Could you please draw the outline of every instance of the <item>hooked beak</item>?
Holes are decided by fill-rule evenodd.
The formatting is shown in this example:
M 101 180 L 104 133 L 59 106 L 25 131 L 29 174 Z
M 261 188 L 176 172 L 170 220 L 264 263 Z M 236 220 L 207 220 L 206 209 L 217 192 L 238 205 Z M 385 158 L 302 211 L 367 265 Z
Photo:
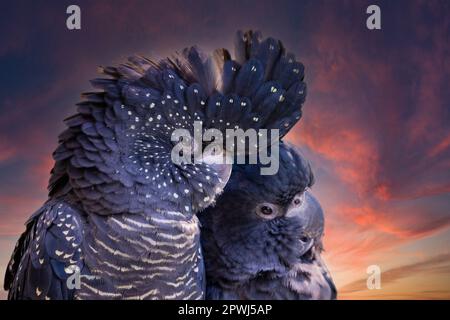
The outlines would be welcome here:
M 288 210 L 286 216 L 292 218 L 299 219 L 302 227 L 299 242 L 300 256 L 302 256 L 308 252 L 314 245 L 319 243 L 323 233 L 324 225 L 324 216 L 323 211 L 318 201 L 309 191 L 305 191 L 302 204 L 298 207 Z

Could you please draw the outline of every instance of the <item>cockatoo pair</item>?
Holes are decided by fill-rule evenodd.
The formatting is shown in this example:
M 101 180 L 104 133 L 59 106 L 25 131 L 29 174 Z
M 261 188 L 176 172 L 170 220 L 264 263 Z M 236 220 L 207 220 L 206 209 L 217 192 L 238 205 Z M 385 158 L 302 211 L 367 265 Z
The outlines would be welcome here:
M 301 110 L 306 94 L 303 65 L 285 51 L 280 41 L 270 38 L 262 40 L 258 32 L 238 32 L 234 58 L 222 48 L 207 58 L 195 48 L 186 49 L 179 55 L 156 63 L 144 57 L 132 57 L 125 65 L 101 68 L 105 78 L 93 80 L 92 85 L 101 91 L 86 93 L 75 114 L 65 120 L 67 128 L 59 137 L 59 145 L 53 155 L 55 161 L 49 184 L 49 200 L 26 222 L 26 230 L 19 239 L 6 272 L 5 287 L 11 299 L 204 299 L 334 299 L 337 291 L 321 258 L 324 218 L 319 204 L 308 190 L 314 184 L 311 168 L 294 147 L 280 142 L 279 169 L 276 175 L 260 175 L 261 164 L 234 164 L 211 162 L 207 156 L 200 162 L 174 163 L 170 157 L 175 143 L 171 138 L 174 130 L 185 129 L 194 135 L 194 121 L 201 121 L 204 129 L 278 129 L 282 138 L 301 117 Z

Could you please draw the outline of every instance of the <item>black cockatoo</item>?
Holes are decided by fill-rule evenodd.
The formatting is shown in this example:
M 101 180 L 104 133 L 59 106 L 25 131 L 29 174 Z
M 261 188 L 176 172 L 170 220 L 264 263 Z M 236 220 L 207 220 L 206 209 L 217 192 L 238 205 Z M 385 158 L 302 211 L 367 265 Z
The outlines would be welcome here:
M 223 193 L 218 198 L 215 206 L 207 208 L 199 217 L 202 223 L 201 236 L 204 253 L 207 283 L 206 298 L 211 299 L 332 299 L 336 299 L 336 289 L 326 266 L 321 258 L 324 218 L 321 206 L 309 190 L 314 182 L 313 174 L 310 166 L 295 147 L 282 142 L 279 152 L 280 156 L 279 171 L 276 175 L 259 175 L 260 164 L 238 164 L 234 166 L 232 173 Z
M 280 41 L 270 38 L 263 40 L 256 31 L 237 34 L 234 61 L 228 51 L 221 49 L 207 57 L 195 48 L 185 49 L 182 53 L 158 62 L 136 56 L 121 66 L 100 68 L 105 78 L 92 81 L 93 86 L 101 91 L 84 93 L 84 101 L 78 104 L 77 113 L 65 120 L 68 128 L 59 136 L 59 145 L 53 155 L 55 161 L 49 184 L 49 200 L 26 222 L 26 230 L 19 239 L 7 269 L 4 284 L 10 299 L 200 299 L 204 297 L 204 271 L 197 213 L 211 204 L 227 182 L 232 166 L 228 164 L 210 164 L 207 159 L 200 163 L 174 163 L 170 156 L 175 144 L 171 138 L 173 130 L 183 128 L 192 133 L 194 120 L 203 121 L 203 129 L 279 129 L 281 137 L 301 118 L 301 108 L 306 92 L 303 76 L 304 68 L 291 54 L 286 53 Z

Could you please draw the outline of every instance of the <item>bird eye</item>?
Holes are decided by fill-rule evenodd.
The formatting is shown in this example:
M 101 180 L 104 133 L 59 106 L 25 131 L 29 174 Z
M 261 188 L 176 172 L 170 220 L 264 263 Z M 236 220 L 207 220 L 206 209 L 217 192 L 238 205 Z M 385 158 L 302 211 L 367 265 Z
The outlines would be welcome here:
M 304 192 L 300 194 L 297 194 L 292 201 L 292 205 L 295 207 L 301 206 L 303 202 L 305 197 L 305 193 Z
M 272 208 L 268 206 L 262 206 L 261 209 L 261 213 L 265 215 L 271 215 L 273 212 Z
M 276 206 L 272 204 L 268 203 L 264 203 L 257 206 L 256 211 L 257 215 L 265 219 L 271 219 L 275 218 L 278 214 L 278 210 Z

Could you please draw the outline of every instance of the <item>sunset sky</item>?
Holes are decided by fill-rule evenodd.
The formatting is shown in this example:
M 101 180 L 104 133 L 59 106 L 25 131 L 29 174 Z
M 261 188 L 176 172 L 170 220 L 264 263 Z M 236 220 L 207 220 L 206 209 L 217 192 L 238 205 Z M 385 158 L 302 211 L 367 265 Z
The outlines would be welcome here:
M 136 52 L 158 58 L 195 43 L 206 51 L 221 47 L 231 48 L 235 30 L 258 29 L 265 35 L 282 39 L 285 45 L 305 66 L 308 91 L 303 118 L 287 138 L 299 146 L 312 164 L 317 179 L 313 190 L 326 212 L 325 257 L 338 288 L 340 299 L 450 299 L 450 1 L 360 1 L 280 1 L 110 1 L 97 1 L 1 1 L 0 9 L 0 284 L 3 288 L 3 274 L 13 248 L 26 220 L 46 199 L 46 185 L 53 162 L 51 156 L 65 117 L 73 113 L 81 92 L 90 90 L 88 80 L 96 77 L 97 66 L 117 64 Z M 71 4 L 79 4 L 82 14 L 82 30 L 69 32 L 66 27 L 66 7 Z M 373 3 L 381 7 L 382 30 L 368 30 L 366 8 Z M 366 286 L 366 270 L 369 265 L 378 265 L 382 270 L 380 290 L 368 290 Z M 5 292 L 0 291 L 0 298 L 5 298 Z

